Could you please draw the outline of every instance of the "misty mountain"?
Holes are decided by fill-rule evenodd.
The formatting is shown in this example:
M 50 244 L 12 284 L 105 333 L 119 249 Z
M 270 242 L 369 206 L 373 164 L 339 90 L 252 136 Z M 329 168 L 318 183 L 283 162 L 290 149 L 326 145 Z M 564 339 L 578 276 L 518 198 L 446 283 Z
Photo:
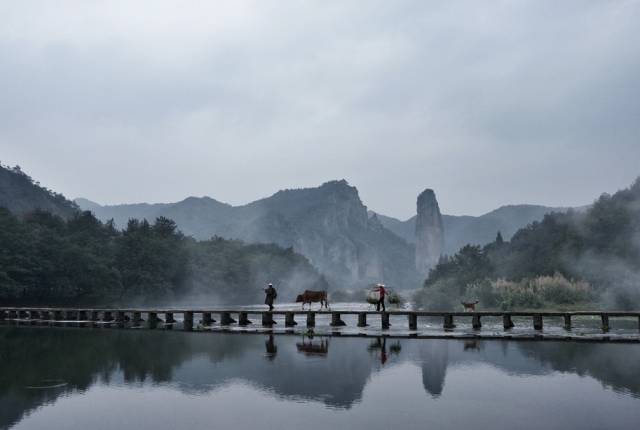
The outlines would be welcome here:
M 81 304 L 100 305 L 133 303 L 146 305 L 193 301 L 199 303 L 259 303 L 264 297 L 263 289 L 267 282 L 274 282 L 283 300 L 292 300 L 303 289 L 327 289 L 327 282 L 303 255 L 273 244 L 251 244 L 219 238 L 203 241 L 184 236 L 168 217 L 154 216 L 155 205 L 137 205 L 135 215 L 149 220 L 129 219 L 117 230 L 111 221 L 103 223 L 88 211 L 82 211 L 61 195 L 40 186 L 18 168 L 0 168 L 0 284 L 0 304 Z M 95 210 L 100 206 L 83 199 L 82 205 Z M 196 199 L 195 203 L 209 207 L 209 199 Z
M 162 216 L 175 220 L 182 232 L 201 240 L 216 236 L 253 243 L 274 243 L 286 248 L 290 247 L 305 256 L 336 286 L 362 286 L 370 283 L 383 281 L 396 287 L 415 287 L 419 282 L 414 263 L 414 246 L 384 227 L 376 217 L 369 217 L 366 208 L 360 199 L 356 188 L 343 180 L 328 182 L 316 188 L 282 190 L 269 197 L 241 206 L 232 206 L 207 197 L 190 197 L 177 203 L 155 204 L 135 204 L 103 206 L 85 199 L 76 199 L 77 204 L 84 209 L 92 211 L 99 219 L 106 221 L 112 218 L 118 227 L 124 226 L 129 218 L 141 218 L 152 219 Z
M 504 239 L 509 240 L 516 231 L 536 221 L 541 221 L 546 214 L 554 212 L 566 212 L 567 208 L 561 207 L 551 207 L 536 205 L 520 204 L 522 205 L 506 205 L 480 216 L 464 216 L 442 215 L 444 230 L 444 254 L 453 255 L 462 247 L 467 244 L 482 245 L 493 242 L 499 230 Z M 404 221 L 399 220 L 395 218 L 377 214 L 378 218 L 383 225 L 397 235 L 410 243 L 415 243 L 416 237 L 415 232 L 416 216 Z
M 0 165 L 0 206 L 5 208 L 15 215 L 20 216 L 39 210 L 43 210 L 68 220 L 78 212 L 76 204 L 68 200 L 61 194 L 56 193 L 41 186 L 28 175 L 21 170 L 19 166 L 11 167 Z

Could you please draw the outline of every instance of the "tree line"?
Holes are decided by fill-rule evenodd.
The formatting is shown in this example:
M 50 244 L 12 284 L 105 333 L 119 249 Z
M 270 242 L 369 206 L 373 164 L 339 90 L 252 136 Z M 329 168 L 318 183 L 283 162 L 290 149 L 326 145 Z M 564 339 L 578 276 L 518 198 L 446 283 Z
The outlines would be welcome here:
M 90 212 L 78 212 L 67 220 L 48 212 L 37 210 L 24 216 L 16 216 L 4 208 L 0 208 L 0 301 L 4 304 L 89 304 L 94 305 L 136 303 L 166 303 L 190 296 L 227 302 L 255 300 L 261 296 L 261 286 L 267 281 L 282 284 L 284 288 L 299 289 L 317 287 L 326 288 L 326 282 L 303 256 L 274 245 L 247 245 L 241 242 L 216 238 L 206 241 L 197 241 L 182 234 L 172 220 L 160 216 L 152 224 L 146 220 L 131 219 L 121 232 L 112 222 L 102 223 Z

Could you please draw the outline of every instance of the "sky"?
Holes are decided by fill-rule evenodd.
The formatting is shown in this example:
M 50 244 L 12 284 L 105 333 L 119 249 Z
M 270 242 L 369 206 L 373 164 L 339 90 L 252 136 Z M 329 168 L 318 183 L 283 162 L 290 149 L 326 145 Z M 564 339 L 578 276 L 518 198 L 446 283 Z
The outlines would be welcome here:
M 103 204 L 176 201 L 204 194 L 236 206 L 272 194 L 280 189 L 317 186 L 331 179 L 345 179 L 358 188 L 362 200 L 371 210 L 405 219 L 415 212 L 416 197 L 424 188 L 434 188 L 443 213 L 479 215 L 505 204 L 527 203 L 569 207 L 589 203 L 603 192 L 613 192 L 630 184 L 640 173 L 640 1 L 406 1 L 402 0 L 244 1 L 26 1 L 0 2 L 0 163 L 20 166 L 41 183 L 72 198 L 85 197 Z

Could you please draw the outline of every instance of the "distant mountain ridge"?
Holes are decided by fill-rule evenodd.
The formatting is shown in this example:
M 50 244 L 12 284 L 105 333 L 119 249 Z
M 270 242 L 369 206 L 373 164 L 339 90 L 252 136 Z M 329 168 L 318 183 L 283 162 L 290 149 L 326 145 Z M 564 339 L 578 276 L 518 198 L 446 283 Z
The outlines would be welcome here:
M 535 221 L 540 221 L 546 214 L 554 212 L 565 212 L 570 208 L 564 207 L 551 207 L 539 205 L 521 204 L 517 205 L 506 205 L 480 216 L 466 216 L 442 215 L 444 230 L 444 254 L 453 255 L 463 246 L 467 244 L 484 245 L 493 241 L 496 237 L 499 230 L 505 240 L 509 240 L 517 230 L 526 226 Z M 415 243 L 415 236 L 416 216 L 404 221 L 377 213 L 377 217 L 385 227 L 409 243 Z
M 291 247 L 308 258 L 334 285 L 347 287 L 368 285 L 373 282 L 383 282 L 399 287 L 414 287 L 420 284 L 414 265 L 414 246 L 387 229 L 374 217 L 369 218 L 366 207 L 359 198 L 357 189 L 343 180 L 327 182 L 316 188 L 291 189 L 279 191 L 271 196 L 240 206 L 232 206 L 207 197 L 191 197 L 176 203 L 101 206 L 85 199 L 76 199 L 77 204 L 84 209 L 91 210 L 102 221 L 113 219 L 118 227 L 124 227 L 130 217 L 151 219 L 162 216 L 175 220 L 182 232 L 198 239 L 207 239 L 214 236 L 241 240 L 252 243 L 274 243 L 284 247 Z
M 293 249 L 307 257 L 332 283 L 346 287 L 382 281 L 397 286 L 416 286 L 422 277 L 416 270 L 416 216 L 403 221 L 368 210 L 359 197 L 357 189 L 343 180 L 327 182 L 316 188 L 290 189 L 279 191 L 271 196 L 240 206 L 233 206 L 208 197 L 189 197 L 176 203 L 101 205 L 86 199 L 74 200 L 82 209 L 91 211 L 104 222 L 112 218 L 118 227 L 124 228 L 130 218 L 144 218 L 152 220 L 160 216 L 174 219 L 183 233 L 201 240 L 216 236 L 253 243 L 273 243 Z M 507 241 L 517 230 L 543 218 L 546 213 L 568 210 L 566 208 L 524 204 L 503 206 L 482 216 L 462 216 L 442 215 L 443 254 L 453 255 L 467 243 L 483 245 L 494 240 L 499 230 Z M 431 204 L 437 206 L 435 195 Z

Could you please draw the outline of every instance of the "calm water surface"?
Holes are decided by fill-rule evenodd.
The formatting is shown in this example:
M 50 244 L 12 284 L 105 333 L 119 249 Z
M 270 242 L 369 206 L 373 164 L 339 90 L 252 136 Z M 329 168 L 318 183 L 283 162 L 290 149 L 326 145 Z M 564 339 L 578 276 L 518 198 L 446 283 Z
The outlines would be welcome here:
M 378 429 L 470 428 L 515 429 L 636 429 L 640 420 L 640 344 L 476 340 L 352 338 L 256 334 L 202 333 L 168 331 L 0 326 L 0 428 L 31 429 L 131 429 L 247 428 L 322 429 L 355 428 Z

